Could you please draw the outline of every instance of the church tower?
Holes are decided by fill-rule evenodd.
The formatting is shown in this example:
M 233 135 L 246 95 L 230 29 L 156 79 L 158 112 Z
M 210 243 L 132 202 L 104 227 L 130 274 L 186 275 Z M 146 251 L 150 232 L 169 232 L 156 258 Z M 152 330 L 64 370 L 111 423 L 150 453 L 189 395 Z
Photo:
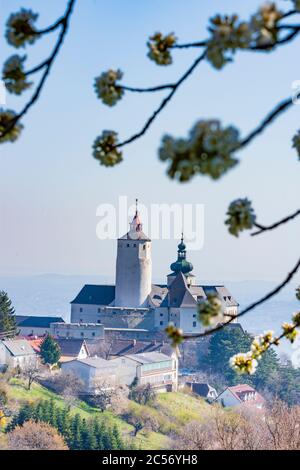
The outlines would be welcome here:
M 118 239 L 116 269 L 115 307 L 128 307 L 132 308 L 147 307 L 147 302 L 152 286 L 152 272 L 151 249 L 151 241 L 143 232 L 136 201 L 136 211 L 133 219 L 130 225 L 130 230 L 122 237 Z
M 190 272 L 193 270 L 193 266 L 191 262 L 187 261 L 186 256 L 186 246 L 184 242 L 184 237 L 182 232 L 181 241 L 178 246 L 177 256 L 177 260 L 170 265 L 171 273 L 167 277 L 167 283 L 168 287 L 170 286 L 180 271 L 184 275 L 187 281 L 188 286 L 195 285 L 195 276 Z

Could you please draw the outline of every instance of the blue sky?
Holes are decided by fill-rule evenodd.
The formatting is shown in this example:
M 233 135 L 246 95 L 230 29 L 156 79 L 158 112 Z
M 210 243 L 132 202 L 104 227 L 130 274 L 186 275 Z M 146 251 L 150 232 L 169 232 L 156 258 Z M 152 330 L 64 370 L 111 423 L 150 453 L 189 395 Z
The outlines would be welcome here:
M 146 57 L 146 40 L 154 31 L 175 32 L 181 43 L 205 38 L 208 18 L 215 13 L 238 13 L 246 19 L 261 2 L 256 1 L 142 0 L 78 0 L 67 39 L 55 64 L 40 100 L 24 120 L 25 129 L 18 143 L 1 145 L 0 224 L 0 275 L 18 275 L 53 273 L 114 275 L 116 244 L 113 240 L 101 241 L 96 238 L 96 209 L 100 203 L 117 203 L 119 195 L 127 195 L 132 202 L 137 197 L 146 205 L 153 203 L 199 203 L 205 205 L 205 242 L 202 250 L 191 252 L 189 256 L 199 281 L 209 279 L 218 281 L 255 279 L 280 280 L 294 264 L 299 255 L 299 220 L 273 233 L 252 239 L 246 234 L 237 239 L 229 235 L 223 223 L 228 205 L 235 198 L 247 196 L 252 199 L 261 223 L 270 223 L 295 210 L 300 205 L 299 164 L 296 153 L 291 147 L 291 139 L 299 127 L 300 106 L 295 106 L 244 151 L 240 155 L 240 164 L 217 183 L 201 176 L 184 185 L 169 180 L 165 174 L 166 167 L 156 157 L 162 134 L 185 135 L 198 118 L 220 118 L 225 125 L 235 124 L 245 136 L 277 102 L 290 95 L 292 81 L 300 80 L 299 61 L 299 39 L 273 54 L 237 53 L 234 63 L 217 72 L 207 64 L 202 64 L 178 92 L 144 138 L 124 149 L 124 162 L 113 170 L 102 167 L 90 156 L 93 139 L 105 129 L 115 129 L 123 139 L 137 132 L 164 95 L 128 95 L 116 106 L 108 109 L 97 99 L 93 89 L 93 78 L 109 68 L 121 68 L 124 73 L 124 83 L 134 86 L 148 86 L 175 80 L 196 57 L 197 51 L 175 51 L 173 66 L 158 67 Z M 13 0 L 0 0 L 0 39 L 1 63 L 16 51 L 5 43 L 3 36 L 5 22 L 10 12 L 26 6 L 40 13 L 39 24 L 43 28 L 61 15 L 67 1 Z M 163 280 L 176 254 L 176 240 L 153 242 L 153 277 Z M 37 65 L 50 51 L 55 38 L 53 34 L 26 49 L 29 66 Z M 19 109 L 30 93 L 21 98 L 8 97 L 7 108 Z M 289 1 L 280 1 L 279 6 L 288 7 Z

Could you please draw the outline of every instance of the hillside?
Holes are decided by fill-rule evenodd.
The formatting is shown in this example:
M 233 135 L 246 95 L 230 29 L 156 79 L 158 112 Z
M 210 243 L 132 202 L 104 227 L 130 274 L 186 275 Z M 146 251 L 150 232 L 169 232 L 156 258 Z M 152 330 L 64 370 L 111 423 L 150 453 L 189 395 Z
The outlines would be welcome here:
M 72 407 L 72 413 L 79 413 L 82 417 L 87 418 L 98 415 L 100 419 L 104 419 L 108 425 L 116 424 L 120 430 L 124 438 L 129 440 L 133 439 L 135 448 L 149 450 L 154 449 L 156 450 L 168 448 L 171 443 L 170 436 L 175 433 L 185 424 L 191 421 L 198 420 L 202 420 L 205 415 L 210 412 L 211 407 L 201 399 L 193 395 L 180 392 L 176 393 L 159 394 L 155 405 L 141 405 L 129 400 L 127 410 L 120 417 L 110 411 L 101 412 L 82 401 L 77 400 Z M 21 404 L 28 402 L 36 402 L 42 400 L 53 400 L 57 406 L 67 406 L 63 398 L 37 383 L 33 383 L 31 391 L 27 390 L 22 380 L 13 378 L 9 382 L 7 389 L 8 395 L 8 404 L 11 409 L 17 410 Z M 135 418 L 142 419 L 146 425 L 145 427 L 135 434 L 134 426 L 127 421 L 132 422 Z M 5 439 L 5 435 L 3 433 L 0 437 L 0 448 Z M 152 423 L 151 429 L 147 428 L 147 423 Z

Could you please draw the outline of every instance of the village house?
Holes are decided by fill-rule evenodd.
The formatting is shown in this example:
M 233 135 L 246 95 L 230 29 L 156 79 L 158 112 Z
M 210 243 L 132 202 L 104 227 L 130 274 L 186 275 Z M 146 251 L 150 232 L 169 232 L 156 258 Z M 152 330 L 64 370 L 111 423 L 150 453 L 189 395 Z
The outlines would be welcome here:
M 18 366 L 22 369 L 29 365 L 33 364 L 37 362 L 37 356 L 35 352 L 29 343 L 29 342 L 24 339 L 9 339 L 0 341 L 0 368 L 3 369 L 7 367 L 14 368 Z
M 231 387 L 227 387 L 216 399 L 222 406 L 227 407 L 232 407 L 241 405 L 245 406 L 252 406 L 258 409 L 262 409 L 265 403 L 265 400 L 254 388 L 247 384 L 241 384 Z
M 59 361 L 60 363 L 64 363 L 70 361 L 78 359 L 86 359 L 89 355 L 89 351 L 85 340 L 79 339 L 65 339 L 59 338 L 55 340 L 60 347 L 61 355 Z
M 83 359 L 73 360 L 62 364 L 62 372 L 71 372 L 78 376 L 85 384 L 87 390 L 92 391 L 95 387 L 97 383 L 107 381 L 112 384 L 117 385 L 126 385 L 130 386 L 135 380 L 138 385 L 145 385 L 149 383 L 158 391 L 177 391 L 178 371 L 178 362 L 176 356 L 170 357 L 158 352 L 149 352 L 144 354 L 126 355 L 109 360 L 97 357 L 90 357 Z
M 211 402 L 215 400 L 218 396 L 216 389 L 207 383 L 191 382 L 186 382 L 185 385 L 187 387 L 194 393 L 201 397 L 205 398 L 207 401 Z

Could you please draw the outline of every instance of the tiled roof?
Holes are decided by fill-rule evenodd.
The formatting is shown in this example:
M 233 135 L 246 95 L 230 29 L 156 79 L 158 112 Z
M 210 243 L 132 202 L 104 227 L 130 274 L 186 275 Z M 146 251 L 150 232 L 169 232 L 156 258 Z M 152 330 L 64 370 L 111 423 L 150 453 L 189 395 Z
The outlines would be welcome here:
M 157 341 L 146 341 L 124 340 L 118 340 L 116 339 L 113 343 L 110 349 L 108 348 L 109 356 L 119 356 L 137 354 L 156 351 L 161 352 L 168 355 L 172 355 L 172 349 L 168 343 L 164 344 L 163 342 Z M 90 355 L 99 355 L 104 354 L 103 350 L 103 346 L 105 343 L 101 344 L 101 342 L 93 340 L 86 340 L 89 349 Z
M 33 349 L 36 353 L 40 353 L 40 348 L 42 343 L 44 339 L 43 337 L 39 337 L 41 338 L 33 339 L 28 338 L 27 340 Z
M 70 304 L 80 304 L 101 305 L 108 305 L 114 301 L 115 295 L 115 286 L 111 285 L 90 285 L 86 284 L 81 290 L 74 300 Z
M 163 301 L 167 297 L 168 293 L 168 287 L 164 285 L 152 285 L 152 289 L 150 294 L 149 297 L 149 301 L 152 306 L 157 307 L 161 306 Z
M 190 382 L 186 382 L 186 386 L 187 384 L 195 394 L 196 392 L 199 396 L 206 397 L 210 391 L 214 391 L 216 390 L 207 383 Z
M 35 352 L 27 340 L 23 339 L 13 339 L 11 340 L 3 340 L 2 342 L 6 348 L 11 354 L 11 355 L 15 357 L 22 356 L 34 355 L 36 353 Z
M 15 319 L 18 326 L 22 321 L 23 321 L 29 317 L 30 316 L 20 315 L 15 315 Z
M 35 327 L 46 328 L 50 328 L 50 324 L 56 322 L 64 322 L 63 318 L 59 317 L 36 316 L 35 316 L 29 316 L 19 323 L 18 322 L 18 326 L 23 327 Z
M 144 352 L 146 353 L 136 354 L 126 354 L 126 358 L 127 357 L 141 364 L 158 363 L 158 362 L 169 361 L 170 357 L 166 355 L 159 352 Z
M 254 388 L 247 384 L 241 384 L 234 386 L 226 388 L 242 403 L 251 403 L 256 404 L 265 402 L 265 400 Z M 250 400 L 245 400 L 245 396 L 246 398 L 250 393 L 255 394 L 254 398 Z
M 114 363 L 113 361 L 106 360 L 102 358 L 96 357 L 87 357 L 89 358 L 81 359 L 76 359 L 76 362 L 79 362 L 94 368 L 104 368 L 111 369 L 116 368 L 118 367 L 118 363 Z
M 81 339 L 55 339 L 55 340 L 58 344 L 61 350 L 61 355 L 64 356 L 68 356 L 77 357 L 83 345 L 85 345 L 86 347 L 85 341 Z

